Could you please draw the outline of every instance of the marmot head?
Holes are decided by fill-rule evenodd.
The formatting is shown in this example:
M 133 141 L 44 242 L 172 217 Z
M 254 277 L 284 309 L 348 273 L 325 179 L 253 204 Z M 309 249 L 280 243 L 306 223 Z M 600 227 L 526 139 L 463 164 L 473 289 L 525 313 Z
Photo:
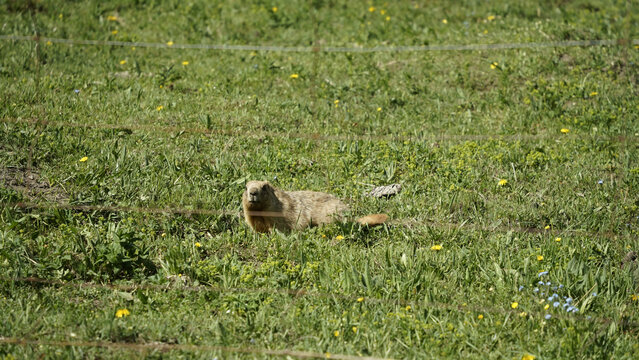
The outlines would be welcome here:
M 248 208 L 252 210 L 258 210 L 262 209 L 270 204 L 270 200 L 274 193 L 274 189 L 270 183 L 266 181 L 251 181 L 246 184 L 246 190 L 243 195 L 244 201 Z

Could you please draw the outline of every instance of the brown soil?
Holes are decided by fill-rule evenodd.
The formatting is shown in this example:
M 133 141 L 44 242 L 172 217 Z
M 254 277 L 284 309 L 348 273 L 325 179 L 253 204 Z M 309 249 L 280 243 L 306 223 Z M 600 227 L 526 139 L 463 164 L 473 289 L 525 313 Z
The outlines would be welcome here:
M 21 193 L 29 200 L 39 200 L 43 199 L 49 201 L 59 202 L 69 199 L 64 191 L 58 187 L 52 185 L 42 179 L 37 171 L 13 167 L 0 168 L 0 186 L 14 190 Z

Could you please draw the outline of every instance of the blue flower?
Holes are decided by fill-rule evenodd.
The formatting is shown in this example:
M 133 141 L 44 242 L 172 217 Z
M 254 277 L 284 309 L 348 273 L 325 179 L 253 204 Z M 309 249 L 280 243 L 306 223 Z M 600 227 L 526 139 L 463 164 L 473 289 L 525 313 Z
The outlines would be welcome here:
M 540 285 L 544 285 L 544 282 L 543 281 L 539 281 L 538 284 Z
M 519 287 L 519 291 L 523 291 L 521 290 L 524 289 L 524 286 L 522 285 L 520 286 Z
M 77 95 L 80 91 L 79 89 L 75 89 L 74 91 Z
M 533 290 L 535 293 L 539 292 L 539 288 L 535 287 L 537 288 L 534 288 Z
M 575 309 L 574 308 L 573 306 L 569 306 L 566 310 L 567 312 L 571 312 Z
M 600 185 L 602 185 L 604 181 L 603 180 L 599 180 L 598 183 Z
M 588 320 L 591 320 L 592 318 L 593 317 L 589 315 L 585 318 Z
M 551 284 L 550 280 L 549 282 L 546 283 L 546 286 L 550 286 Z
M 594 297 L 598 296 L 597 295 L 596 291 L 595 293 L 594 291 L 591 295 Z
M 560 304 L 560 302 L 554 302 L 553 305 L 554 307 L 558 307 Z
M 559 289 L 562 289 L 564 287 L 563 284 L 560 284 L 559 287 Z
M 547 320 L 549 320 L 551 317 L 551 315 L 549 314 L 547 314 L 543 317 Z
M 572 312 L 575 313 L 579 312 L 579 309 L 577 307 L 573 307 L 573 308 Z
M 571 304 L 573 300 L 572 298 L 568 297 L 566 298 L 565 299 L 566 303 Z
M 548 271 L 543 271 L 539 273 L 538 272 L 538 277 L 539 277 L 543 276 L 548 275 Z

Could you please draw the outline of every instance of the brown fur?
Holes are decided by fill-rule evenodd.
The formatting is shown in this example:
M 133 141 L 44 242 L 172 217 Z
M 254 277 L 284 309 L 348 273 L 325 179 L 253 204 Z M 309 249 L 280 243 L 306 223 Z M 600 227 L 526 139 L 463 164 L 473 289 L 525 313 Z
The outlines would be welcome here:
M 247 223 L 254 231 L 263 233 L 271 231 L 273 228 L 285 232 L 292 230 L 300 230 L 310 226 L 315 226 L 336 221 L 343 221 L 343 213 L 348 210 L 348 206 L 331 194 L 311 191 L 296 191 L 288 192 L 280 190 L 265 181 L 251 181 L 246 184 L 246 189 L 243 194 L 242 201 L 245 219 Z M 373 226 L 386 222 L 387 216 L 383 214 L 376 214 L 364 217 L 357 220 L 360 224 Z

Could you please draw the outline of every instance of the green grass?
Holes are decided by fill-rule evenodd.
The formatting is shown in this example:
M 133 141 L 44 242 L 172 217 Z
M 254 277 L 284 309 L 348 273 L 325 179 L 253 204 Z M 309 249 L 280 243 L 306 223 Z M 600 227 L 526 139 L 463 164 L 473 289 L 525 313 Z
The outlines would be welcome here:
M 639 49 L 634 45 L 540 48 L 508 50 L 354 53 L 237 51 L 78 45 L 0 40 L 0 358 L 263 358 L 260 348 L 396 358 L 521 358 L 528 353 L 540 359 L 631 358 L 639 357 L 639 264 L 622 262 L 627 252 L 639 249 Z M 374 3 L 338 1 L 287 2 L 243 1 L 5 1 L 0 1 L 0 35 L 162 43 L 339 47 L 507 43 L 639 38 L 639 6 L 623 1 L 522 2 L 496 1 Z M 333 193 L 349 203 L 355 215 L 384 212 L 393 220 L 388 226 L 367 230 L 344 223 L 285 234 L 255 235 L 238 216 L 245 181 L 263 178 L 286 190 L 306 189 Z M 371 186 L 396 182 L 404 187 L 397 197 L 380 201 L 363 195 Z M 151 344 L 146 350 L 118 347 L 76 346 L 84 342 Z M 76 344 L 72 346 L 5 344 L 6 338 Z M 142 211 L 148 208 L 218 211 L 215 215 Z M 81 205 L 117 207 L 113 209 L 80 210 Z M 560 296 L 557 309 L 547 299 L 554 291 Z M 568 296 L 579 313 L 563 310 Z M 44 284 L 19 280 L 29 277 L 48 279 Z M 117 309 L 129 309 L 130 316 L 116 318 Z M 152 344 L 188 346 L 161 350 Z M 16 206 L 19 201 L 40 204 L 27 208 Z

